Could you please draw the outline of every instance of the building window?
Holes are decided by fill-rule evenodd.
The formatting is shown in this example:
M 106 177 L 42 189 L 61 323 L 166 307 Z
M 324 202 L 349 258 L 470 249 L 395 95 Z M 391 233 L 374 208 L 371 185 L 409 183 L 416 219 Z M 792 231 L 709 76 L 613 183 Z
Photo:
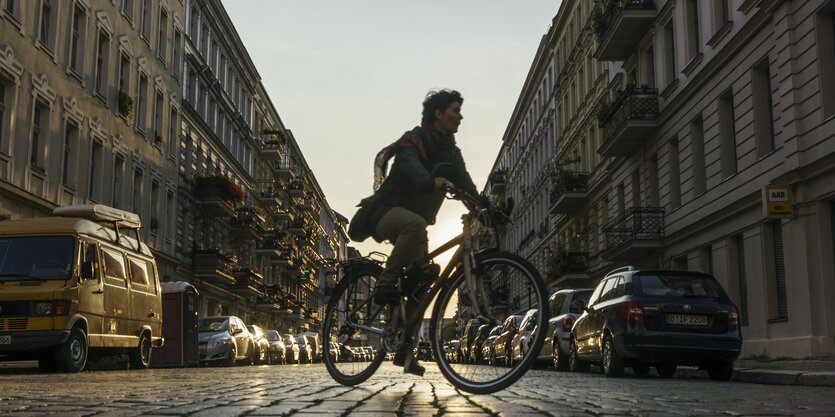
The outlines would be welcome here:
M 204 23 L 201 29 L 200 38 L 200 42 L 199 49 L 204 58 L 204 60 L 208 60 L 208 39 L 209 33 L 208 28 Z
M 100 197 L 100 191 L 99 186 L 100 182 L 102 158 L 102 147 L 100 143 L 94 140 L 92 143 L 89 174 L 88 195 L 91 200 L 99 201 Z
M 703 118 L 699 116 L 691 122 L 690 127 L 692 171 L 694 198 L 702 194 L 706 191 L 706 168 L 704 144 L 704 131 Z
M 5 10 L 6 14 L 14 18 L 18 18 L 16 4 L 17 0 L 6 0 L 5 5 Z
M 773 103 L 771 85 L 771 77 L 768 57 L 767 57 L 755 65 L 752 71 L 752 95 L 757 155 L 760 159 L 775 150 Z
M 632 207 L 641 207 L 641 187 L 640 172 L 637 168 L 631 175 L 632 189 Z
M 147 120 L 146 119 L 146 115 L 148 103 L 147 93 L 148 87 L 148 81 L 147 77 L 144 73 L 140 73 L 139 78 L 137 97 L 135 109 L 136 119 L 136 128 L 140 133 L 144 134 L 146 127 Z
M 733 93 L 730 89 L 719 97 L 718 104 L 719 133 L 720 137 L 720 149 L 721 171 L 723 180 L 737 174 L 737 154 L 735 138 L 735 122 Z
M 71 32 L 69 48 L 69 67 L 72 73 L 79 78 L 83 73 L 82 63 L 83 63 L 86 26 L 87 17 L 85 11 L 80 7 L 77 6 L 73 8 L 73 13 L 71 19 Z
M 117 154 L 115 157 L 114 166 L 114 174 L 112 188 L 112 206 L 116 208 L 123 208 L 122 195 L 123 191 L 125 160 L 122 156 Z
M 623 182 L 622 182 L 617 185 L 616 193 L 617 203 L 617 210 L 619 213 L 625 211 L 626 207 L 625 206 L 625 189 Z
M 647 183 L 648 197 L 647 205 L 650 207 L 660 207 L 659 198 L 659 191 L 658 158 L 657 154 L 653 154 L 648 158 L 647 163 L 648 185 Z
M 134 11 L 135 7 L 134 2 L 134 0 L 123 0 L 122 5 L 122 11 L 124 15 L 129 21 L 133 21 Z
M 733 293 L 736 297 L 739 309 L 740 322 L 743 326 L 748 325 L 748 313 L 747 286 L 746 277 L 744 237 L 740 234 L 731 238 L 730 245 L 731 255 L 730 253 L 731 266 L 730 271 L 732 279 L 730 284 Z
M 674 137 L 668 142 L 667 146 L 669 173 L 670 206 L 673 210 L 681 206 L 681 201 L 680 175 L 679 148 L 678 137 Z
M 835 71 L 831 70 L 835 67 L 835 2 L 830 2 L 821 12 L 815 15 L 815 23 L 819 81 L 820 85 L 820 96 L 824 120 L 835 115 Z
M 142 217 L 143 214 L 142 210 L 143 190 L 143 179 L 144 175 L 141 170 L 138 169 L 134 171 L 133 186 L 133 190 L 132 194 L 133 198 L 132 203 L 132 212 Z
M 191 37 L 193 41 L 197 40 L 199 35 L 198 31 L 199 25 L 200 14 L 196 7 L 192 5 L 189 20 L 189 37 Z
M 155 95 L 153 130 L 154 128 L 154 143 L 158 145 L 162 145 L 164 132 L 163 127 L 164 97 L 161 92 L 157 91 Z
M 74 165 L 75 156 L 73 149 L 79 142 L 79 127 L 75 124 L 71 122 L 67 122 L 65 126 L 64 136 L 62 170 L 62 182 L 64 186 L 71 188 L 75 188 L 75 180 L 74 176 L 77 171 Z
M 765 224 L 764 236 L 767 249 L 767 261 L 770 265 L 767 271 L 767 275 L 768 279 L 767 288 L 769 319 L 772 321 L 782 321 L 788 319 L 787 293 L 785 274 L 784 253 L 782 226 L 782 220 L 775 220 Z
M 6 93 L 7 89 L 5 80 L 0 77 L 0 150 L 4 150 L 5 139 L 6 135 L 5 133 L 6 119 Z
M 715 33 L 722 29 L 727 22 L 729 22 L 729 0 L 712 0 L 713 26 L 713 32 Z
M 98 97 L 104 100 L 106 96 L 108 59 L 110 39 L 107 33 L 99 30 L 96 54 L 95 91 Z
M 151 6 L 152 8 L 151 0 L 142 0 L 141 33 L 142 38 L 148 42 L 150 42 L 151 36 Z
M 48 142 L 48 130 L 49 110 L 41 102 L 37 102 L 34 107 L 33 115 L 31 148 L 30 159 L 30 163 L 33 168 L 39 171 L 44 172 L 42 161 L 42 157 L 43 149 Z
M 181 31 L 175 28 L 174 35 L 173 44 L 172 69 L 172 73 L 178 80 L 180 77 L 180 71 L 182 52 L 182 46 L 183 40 Z
M 40 19 L 39 18 L 40 27 L 38 39 L 41 44 L 47 48 L 50 52 L 54 50 L 52 43 L 52 36 L 53 14 L 56 12 L 52 0 L 42 0 L 41 6 Z
M 667 86 L 673 83 L 676 79 L 676 67 L 675 60 L 676 62 L 675 49 L 675 39 L 673 22 L 671 19 L 664 27 L 663 31 L 664 63 L 664 68 L 665 82 Z
M 701 46 L 700 41 L 700 32 L 698 2 L 697 0 L 686 0 L 686 9 L 685 9 L 687 21 L 687 43 L 688 49 L 687 48 L 688 58 L 692 60 L 700 51 Z
M 169 123 L 169 134 L 168 132 L 169 147 L 168 151 L 170 155 L 176 154 L 177 148 L 179 124 L 179 118 L 177 109 L 172 106 L 170 110 Z
M 128 91 L 130 91 L 129 83 L 130 79 L 130 58 L 126 55 L 120 52 L 119 74 L 118 87 L 120 92 L 127 94 Z
M 168 35 L 168 13 L 163 9 L 160 10 L 159 25 L 159 33 L 157 49 L 158 49 L 158 56 L 163 63 L 165 63 L 167 55 Z
M 159 206 L 159 195 L 160 185 L 158 180 L 152 180 L 151 186 L 150 207 L 150 214 L 151 218 L 149 226 L 150 233 L 154 236 L 157 236 L 160 227 Z

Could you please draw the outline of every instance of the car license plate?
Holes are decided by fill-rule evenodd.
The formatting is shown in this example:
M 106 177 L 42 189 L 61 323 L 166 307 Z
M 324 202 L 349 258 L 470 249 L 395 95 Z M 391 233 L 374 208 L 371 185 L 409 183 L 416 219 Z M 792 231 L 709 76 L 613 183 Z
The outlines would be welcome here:
M 0 336 L 0 345 L 6 345 L 11 344 L 11 336 L 9 335 L 5 335 L 7 336 Z
M 665 317 L 666 324 L 671 325 L 698 326 L 708 326 L 708 316 L 702 315 L 671 314 L 667 314 Z

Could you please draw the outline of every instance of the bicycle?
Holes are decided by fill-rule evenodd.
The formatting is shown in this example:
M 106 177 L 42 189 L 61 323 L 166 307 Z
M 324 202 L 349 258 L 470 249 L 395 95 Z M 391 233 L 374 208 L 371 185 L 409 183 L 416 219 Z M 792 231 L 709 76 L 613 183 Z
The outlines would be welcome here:
M 472 220 L 477 218 L 500 241 L 498 227 L 510 220 L 506 212 L 486 207 L 476 198 L 454 188 L 446 188 L 447 198 L 465 201 L 474 209 L 462 216 L 463 232 L 428 254 L 429 261 L 450 249 L 457 248 L 448 264 L 434 281 L 422 283 L 409 282 L 407 275 L 399 280 L 402 296 L 398 303 L 378 306 L 373 300 L 373 290 L 382 269 L 384 255 L 377 253 L 341 262 L 339 266 L 346 272 L 334 289 L 327 306 L 323 323 L 323 341 L 333 341 L 347 350 L 371 347 L 372 357 L 366 360 L 338 362 L 335 355 L 323 355 L 328 373 L 339 383 L 350 386 L 362 383 L 373 375 L 386 358 L 386 353 L 396 351 L 404 342 L 412 346 L 406 360 L 406 370 L 414 357 L 414 349 L 418 344 L 414 333 L 418 323 L 422 323 L 426 309 L 434 302 L 428 333 L 432 354 L 445 378 L 457 388 L 471 393 L 484 394 L 501 390 L 518 380 L 528 369 L 542 348 L 547 328 L 547 288 L 535 267 L 519 256 L 493 248 L 477 252 L 473 249 Z M 519 353 L 507 368 L 493 367 L 485 361 L 478 363 L 456 362 L 457 356 L 448 352 L 451 341 L 459 338 L 467 343 L 473 341 L 469 334 L 462 335 L 462 329 L 475 329 L 477 323 L 493 326 L 508 322 L 519 322 L 508 318 L 531 309 L 539 311 L 525 343 L 518 343 Z M 512 348 L 511 325 L 500 342 L 507 349 Z M 407 302 L 416 303 L 418 307 L 406 318 L 405 306 Z

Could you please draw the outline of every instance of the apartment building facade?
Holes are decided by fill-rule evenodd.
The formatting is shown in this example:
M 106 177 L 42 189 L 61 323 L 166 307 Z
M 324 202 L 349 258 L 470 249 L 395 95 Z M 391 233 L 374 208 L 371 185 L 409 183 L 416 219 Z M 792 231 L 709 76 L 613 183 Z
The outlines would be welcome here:
M 71 204 L 104 204 L 138 213 L 143 221 L 142 237 L 154 251 L 162 281 L 187 280 L 199 290 L 199 315 L 236 314 L 248 322 L 291 332 L 317 327 L 325 289 L 335 281 L 333 264 L 347 255 L 346 221 L 330 208 L 290 129 L 286 129 L 265 90 L 258 73 L 220 1 L 148 0 L 0 0 L 0 220 L 49 215 L 54 207 Z

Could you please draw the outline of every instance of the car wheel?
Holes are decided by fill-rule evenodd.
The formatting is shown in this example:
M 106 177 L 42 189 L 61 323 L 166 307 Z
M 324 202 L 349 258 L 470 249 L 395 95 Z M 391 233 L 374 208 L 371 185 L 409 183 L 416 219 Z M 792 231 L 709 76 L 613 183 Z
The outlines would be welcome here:
M 572 372 L 587 372 L 589 368 L 588 362 L 579 359 L 577 350 L 576 343 L 572 337 L 570 342 L 569 355 L 568 354 L 569 362 L 569 370 Z
M 505 360 L 505 365 L 509 367 L 512 367 L 513 365 L 513 359 L 512 352 L 508 349 L 506 349 Z
M 616 352 L 613 340 L 611 336 L 607 335 L 604 340 L 602 356 L 602 372 L 608 377 L 618 377 L 622 375 L 624 368 L 624 361 Z
M 563 372 L 568 370 L 569 361 L 567 355 L 563 352 L 561 350 L 558 343 L 554 343 L 552 346 L 552 360 L 554 368 L 557 371 Z
M 722 362 L 708 367 L 708 374 L 712 380 L 723 381 L 727 381 L 731 379 L 733 375 L 734 367 L 733 362 Z
M 250 345 L 250 350 L 248 358 L 248 365 L 252 365 L 257 364 L 259 355 L 257 351 L 257 347 L 251 346 Z
M 80 372 L 86 365 L 88 354 L 88 346 L 86 333 L 78 327 L 74 327 L 71 332 L 67 340 L 61 345 L 57 349 L 56 359 L 58 368 L 66 372 Z
M 632 366 L 632 370 L 634 375 L 640 377 L 644 377 L 648 375 L 650 368 L 648 365 L 642 364 L 636 364 Z
M 656 369 L 660 377 L 665 378 L 672 378 L 675 374 L 676 368 L 676 364 L 664 364 L 662 365 L 656 365 Z
M 234 346 L 232 346 L 231 348 L 230 346 L 229 354 L 225 362 L 224 363 L 225 366 L 234 366 L 236 361 L 236 350 Z
M 139 343 L 137 347 L 130 350 L 130 365 L 132 369 L 145 369 L 149 368 L 152 349 L 150 337 L 148 333 L 143 333 L 140 337 Z

